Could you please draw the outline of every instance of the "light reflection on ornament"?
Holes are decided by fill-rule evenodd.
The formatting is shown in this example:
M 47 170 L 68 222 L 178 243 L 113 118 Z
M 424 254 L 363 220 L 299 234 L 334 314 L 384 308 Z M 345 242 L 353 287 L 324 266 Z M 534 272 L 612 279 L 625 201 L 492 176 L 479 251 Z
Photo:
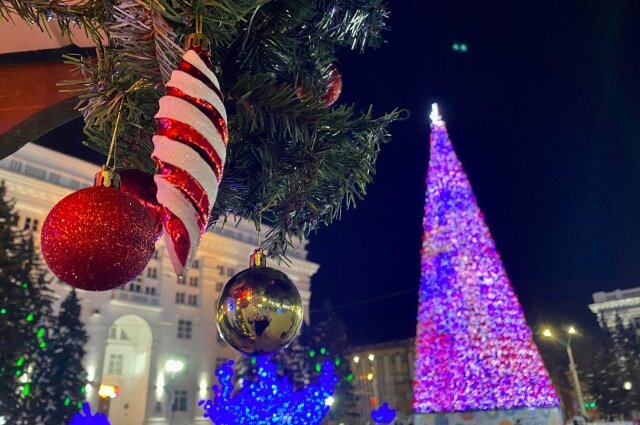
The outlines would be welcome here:
M 422 276 L 420 285 L 414 389 L 414 409 L 420 413 L 558 406 L 559 401 L 537 349 L 534 344 L 522 310 L 509 281 L 462 166 L 456 155 L 436 105 L 432 112 L 430 164 L 428 170 L 422 260 Z

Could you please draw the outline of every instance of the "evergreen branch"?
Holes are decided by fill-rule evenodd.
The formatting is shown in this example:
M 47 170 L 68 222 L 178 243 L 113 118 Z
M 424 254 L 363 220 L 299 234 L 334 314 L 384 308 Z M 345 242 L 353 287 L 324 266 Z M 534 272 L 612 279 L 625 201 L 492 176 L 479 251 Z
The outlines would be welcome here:
M 12 21 L 12 16 L 16 15 L 29 24 L 35 24 L 41 31 L 47 31 L 45 23 L 55 18 L 63 34 L 70 35 L 70 29 L 71 25 L 75 25 L 82 26 L 90 37 L 95 40 L 100 40 L 100 27 L 99 23 L 106 17 L 105 2 L 97 0 L 85 0 L 81 2 L 70 4 L 57 1 L 43 0 L 0 0 L 0 18 L 8 21 Z
M 65 59 L 77 67 L 77 78 L 63 83 L 63 89 L 79 92 L 78 110 L 84 115 L 87 146 L 107 154 L 116 113 L 122 104 L 123 110 L 116 155 L 120 165 L 153 172 L 154 164 L 150 157 L 158 101 L 164 92 L 163 85 L 180 59 L 184 36 L 193 31 L 196 15 L 204 17 L 204 32 L 212 43 L 212 57 L 223 91 L 230 135 L 225 173 L 212 214 L 214 221 L 234 215 L 271 225 L 266 242 L 272 256 L 281 257 L 293 242 L 339 217 L 343 207 L 350 207 L 363 197 L 375 171 L 375 164 L 381 144 L 389 140 L 388 125 L 401 118 L 398 111 L 375 118 L 370 110 L 363 114 L 354 113 L 353 107 L 322 108 L 320 99 L 326 88 L 329 67 L 336 62 L 336 50 L 344 46 L 359 51 L 381 44 L 388 14 L 383 0 L 120 0 L 113 2 L 90 0 L 70 5 L 44 0 L 0 0 L 0 16 L 7 18 L 13 13 L 28 21 L 41 25 L 47 17 L 54 15 L 67 33 L 70 24 L 77 22 L 95 35 L 97 59 L 70 56 Z M 146 82 L 141 89 L 130 91 L 141 80 Z M 297 96 L 295 86 L 305 94 L 302 100 Z
M 383 0 L 334 0 L 322 5 L 322 9 L 326 12 L 317 26 L 327 32 L 342 45 L 347 46 L 354 50 L 364 51 L 366 47 L 378 47 L 382 42 L 382 31 L 386 29 L 386 20 L 388 16 L 387 6 Z

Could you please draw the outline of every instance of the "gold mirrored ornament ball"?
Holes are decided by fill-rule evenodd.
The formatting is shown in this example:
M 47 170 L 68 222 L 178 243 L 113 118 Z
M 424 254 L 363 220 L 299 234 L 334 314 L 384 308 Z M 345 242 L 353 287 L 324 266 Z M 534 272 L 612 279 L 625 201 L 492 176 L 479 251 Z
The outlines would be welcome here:
M 267 355 L 279 352 L 291 343 L 298 334 L 303 321 L 303 310 L 301 297 L 293 281 L 283 272 L 266 266 L 265 255 L 263 249 L 256 249 L 251 257 L 251 267 L 240 272 L 231 278 L 222 290 L 217 306 L 216 321 L 220 335 L 234 350 L 246 355 Z

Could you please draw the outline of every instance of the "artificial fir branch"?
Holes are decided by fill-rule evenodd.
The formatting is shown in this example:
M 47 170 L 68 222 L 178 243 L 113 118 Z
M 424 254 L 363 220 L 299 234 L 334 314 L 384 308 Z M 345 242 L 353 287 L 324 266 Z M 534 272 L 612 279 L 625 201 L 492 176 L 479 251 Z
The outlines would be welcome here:
M 359 115 L 352 107 L 323 108 L 319 99 L 326 88 L 329 68 L 335 63 L 338 49 L 345 47 L 358 51 L 381 44 L 388 14 L 383 0 L 125 0 L 102 2 L 91 0 L 67 4 L 45 0 L 0 0 L 0 17 L 16 16 L 43 27 L 44 19 L 55 17 L 65 33 L 74 24 L 82 25 L 98 44 L 96 58 L 67 57 L 79 70 L 77 78 L 64 83 L 63 89 L 79 91 L 78 110 L 82 112 L 85 122 L 86 144 L 99 152 L 107 153 L 117 109 L 122 103 L 123 111 L 117 155 L 119 165 L 153 172 L 155 166 L 150 157 L 158 100 L 164 93 L 164 84 L 180 59 L 185 35 L 192 32 L 197 13 L 204 18 L 204 31 L 212 44 L 212 58 L 225 98 L 230 136 L 225 173 L 212 214 L 214 220 L 225 220 L 232 215 L 266 222 L 271 226 L 266 243 L 271 254 L 280 258 L 294 241 L 339 217 L 343 206 L 351 206 L 365 194 L 366 185 L 371 182 L 380 145 L 389 140 L 388 125 L 401 117 L 398 111 L 375 118 L 371 111 Z M 141 80 L 147 83 L 134 91 L 129 90 Z

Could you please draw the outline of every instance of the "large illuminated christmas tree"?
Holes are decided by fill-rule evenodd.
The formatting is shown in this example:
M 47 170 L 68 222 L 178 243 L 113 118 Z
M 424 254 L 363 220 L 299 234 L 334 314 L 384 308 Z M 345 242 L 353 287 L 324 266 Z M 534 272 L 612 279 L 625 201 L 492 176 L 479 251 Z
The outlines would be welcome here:
M 422 413 L 473 411 L 483 410 L 557 406 L 559 401 L 525 320 L 522 309 L 512 288 L 463 168 L 454 151 L 445 126 L 435 104 L 432 114 L 430 163 L 428 171 L 422 261 L 422 275 L 419 298 L 414 394 L 414 409 Z

